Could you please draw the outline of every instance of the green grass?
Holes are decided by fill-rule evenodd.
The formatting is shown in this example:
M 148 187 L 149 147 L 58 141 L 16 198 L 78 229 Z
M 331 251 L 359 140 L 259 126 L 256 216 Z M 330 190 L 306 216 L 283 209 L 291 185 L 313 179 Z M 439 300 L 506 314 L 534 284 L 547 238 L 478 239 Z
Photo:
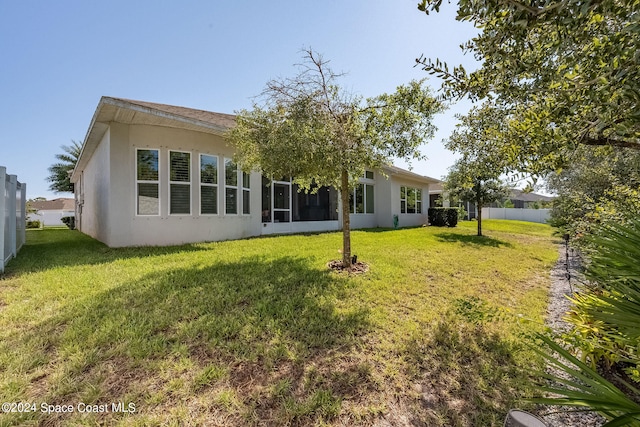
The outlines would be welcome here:
M 382 415 L 392 422 L 401 415 L 428 425 L 467 426 L 500 425 L 506 411 L 531 392 L 525 371 L 538 359 L 521 345 L 520 333 L 540 328 L 546 308 L 549 271 L 558 255 L 550 226 L 512 221 L 485 220 L 482 224 L 487 237 L 475 237 L 475 223 L 461 223 L 458 227 L 355 231 L 351 234 L 354 253 L 371 267 L 365 275 L 351 276 L 329 272 L 326 262 L 340 257 L 341 233 L 283 236 L 172 247 L 111 249 L 77 232 L 61 229 L 29 230 L 25 246 L 0 281 L 0 400 L 58 404 L 125 402 L 135 404 L 136 413 L 70 414 L 0 414 L 0 425 L 253 425 L 369 425 Z M 532 321 L 518 323 L 519 315 Z

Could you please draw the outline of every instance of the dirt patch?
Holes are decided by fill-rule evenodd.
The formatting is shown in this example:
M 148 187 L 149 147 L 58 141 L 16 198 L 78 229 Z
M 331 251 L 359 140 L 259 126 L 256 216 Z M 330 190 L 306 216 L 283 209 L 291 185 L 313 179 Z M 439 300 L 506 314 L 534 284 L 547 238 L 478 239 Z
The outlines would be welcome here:
M 368 271 L 370 267 L 366 263 L 360 262 L 352 263 L 350 267 L 346 268 L 343 264 L 341 260 L 331 260 L 327 265 L 327 267 L 334 271 L 342 273 L 357 274 L 362 274 Z

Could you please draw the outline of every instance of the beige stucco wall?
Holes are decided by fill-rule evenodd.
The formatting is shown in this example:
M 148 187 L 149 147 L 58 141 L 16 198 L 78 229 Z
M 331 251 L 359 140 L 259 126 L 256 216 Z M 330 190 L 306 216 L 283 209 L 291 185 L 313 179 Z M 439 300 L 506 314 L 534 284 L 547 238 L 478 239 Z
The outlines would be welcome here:
M 112 247 L 137 246 L 162 246 L 196 242 L 213 241 L 242 238 L 272 233 L 335 230 L 341 227 L 341 217 L 336 221 L 264 225 L 261 221 L 261 178 L 259 173 L 252 173 L 250 179 L 251 193 L 250 197 L 251 215 L 228 215 L 224 213 L 224 158 L 232 158 L 233 151 L 220 136 L 188 130 L 146 125 L 130 125 L 112 122 L 81 175 L 81 181 L 76 187 L 84 189 L 81 198 L 83 202 L 80 230 Z M 428 184 L 400 175 L 385 176 L 376 172 L 374 176 L 375 194 L 375 214 L 354 214 L 350 216 L 352 228 L 393 227 L 393 215 L 399 215 L 399 227 L 414 226 L 426 223 L 428 204 Z M 159 149 L 159 199 L 160 213 L 156 216 L 136 215 L 136 149 Z M 187 215 L 169 215 L 169 154 L 170 150 L 191 152 L 191 213 Z M 199 157 L 200 153 L 218 156 L 218 215 L 200 215 Z M 422 189 L 423 201 L 422 214 L 400 214 L 400 189 L 402 185 Z M 238 187 L 238 197 L 241 201 L 242 188 Z
M 387 226 L 393 226 L 393 215 L 398 215 L 398 223 L 399 227 L 417 226 L 422 225 L 427 223 L 427 212 L 429 205 L 429 186 L 427 184 L 399 176 L 395 175 L 390 178 L 390 187 L 391 207 L 390 224 Z M 412 187 L 422 190 L 422 214 L 401 214 L 401 207 L 400 196 L 401 192 L 400 187 L 402 186 Z
M 233 239 L 259 235 L 261 231 L 260 202 L 260 176 L 256 173 L 251 174 L 251 215 L 224 215 L 224 178 L 223 159 L 233 154 L 222 138 L 214 135 L 186 130 L 152 126 L 111 123 L 109 130 L 96 150 L 84 173 L 85 187 L 93 190 L 85 192 L 85 200 L 82 231 L 113 247 L 150 245 L 155 246 L 172 245 L 185 243 Z M 159 194 L 160 216 L 141 216 L 136 214 L 136 191 L 135 170 L 136 148 L 159 149 Z M 191 153 L 191 215 L 169 215 L 169 150 L 187 151 Z M 200 191 L 199 184 L 199 153 L 217 155 L 219 159 L 218 215 L 199 216 Z M 105 186 L 103 171 L 110 170 L 111 182 Z M 239 187 L 239 199 L 242 193 Z M 99 216 L 98 209 L 103 209 Z
M 80 193 L 76 199 L 82 201 L 80 214 L 81 218 L 79 222 L 80 231 L 88 235 L 106 243 L 108 238 L 110 171 L 110 160 L 109 156 L 110 148 L 110 131 L 107 130 L 101 140 L 95 151 L 82 172 L 80 180 L 75 186 Z

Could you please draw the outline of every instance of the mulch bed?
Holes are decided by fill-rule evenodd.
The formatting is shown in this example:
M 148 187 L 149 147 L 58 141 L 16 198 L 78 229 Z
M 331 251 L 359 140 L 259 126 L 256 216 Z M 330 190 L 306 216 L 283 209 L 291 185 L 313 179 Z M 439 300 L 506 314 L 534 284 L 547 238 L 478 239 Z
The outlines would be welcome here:
M 327 267 L 334 271 L 339 272 L 346 272 L 350 274 L 362 274 L 369 270 L 368 264 L 361 262 L 352 263 L 351 268 L 345 268 L 341 260 L 331 260 L 327 265 Z

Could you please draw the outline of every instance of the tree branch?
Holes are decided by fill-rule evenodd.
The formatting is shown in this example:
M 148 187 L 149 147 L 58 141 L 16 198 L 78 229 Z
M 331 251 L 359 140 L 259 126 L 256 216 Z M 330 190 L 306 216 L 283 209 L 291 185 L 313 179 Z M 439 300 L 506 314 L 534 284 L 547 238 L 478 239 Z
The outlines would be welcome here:
M 614 139 L 606 137 L 595 137 L 583 136 L 578 142 L 585 145 L 596 146 L 607 146 L 605 145 L 616 147 L 629 148 L 633 149 L 640 150 L 640 141 L 633 141 Z

